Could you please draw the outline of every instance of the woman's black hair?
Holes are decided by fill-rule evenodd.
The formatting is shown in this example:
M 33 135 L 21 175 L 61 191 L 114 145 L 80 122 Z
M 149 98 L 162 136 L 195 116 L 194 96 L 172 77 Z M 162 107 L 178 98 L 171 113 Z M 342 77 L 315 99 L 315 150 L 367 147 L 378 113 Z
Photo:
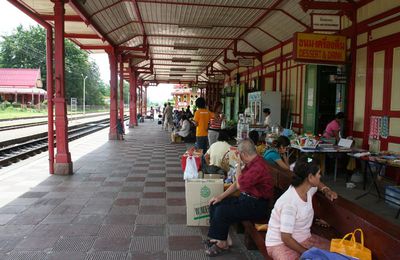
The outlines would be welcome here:
M 320 169 L 320 164 L 319 160 L 308 156 L 304 156 L 300 158 L 299 158 L 296 163 L 294 169 L 294 175 L 292 179 L 292 186 L 297 187 L 303 183 L 308 177 L 311 174 L 315 176 Z
M 344 112 L 338 112 L 335 116 L 336 119 L 344 119 L 345 117 L 345 116 Z
M 206 104 L 206 102 L 204 98 L 202 97 L 200 97 L 196 99 L 195 104 L 197 108 L 205 108 Z
M 265 108 L 264 107 L 263 112 L 266 113 L 270 114 L 271 112 L 269 108 Z
M 223 130 L 222 129 L 219 133 L 217 140 L 220 141 L 224 142 L 228 142 L 229 140 L 229 136 L 227 132 L 228 131 Z
M 256 146 L 258 144 L 259 136 L 258 132 L 255 130 L 253 130 L 249 132 L 249 137 L 253 142 Z
M 272 146 L 273 147 L 275 148 L 286 147 L 290 145 L 290 141 L 288 137 L 284 136 L 280 136 L 275 140 L 273 141 Z

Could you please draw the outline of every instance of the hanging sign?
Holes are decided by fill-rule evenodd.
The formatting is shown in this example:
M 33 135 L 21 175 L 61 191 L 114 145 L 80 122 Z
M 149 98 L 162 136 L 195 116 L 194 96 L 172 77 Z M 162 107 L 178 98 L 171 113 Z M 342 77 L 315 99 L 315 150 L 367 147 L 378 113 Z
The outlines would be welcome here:
M 313 30 L 324 31 L 339 31 L 341 23 L 340 22 L 340 15 L 317 14 L 311 14 L 312 20 L 312 28 Z
M 239 67 L 253 67 L 253 59 L 245 58 L 241 58 L 243 59 L 238 59 L 239 65 Z
M 335 64 L 344 63 L 346 59 L 346 37 L 339 35 L 316 34 L 310 33 L 295 33 L 294 37 L 293 50 L 293 56 L 295 61 L 310 63 Z

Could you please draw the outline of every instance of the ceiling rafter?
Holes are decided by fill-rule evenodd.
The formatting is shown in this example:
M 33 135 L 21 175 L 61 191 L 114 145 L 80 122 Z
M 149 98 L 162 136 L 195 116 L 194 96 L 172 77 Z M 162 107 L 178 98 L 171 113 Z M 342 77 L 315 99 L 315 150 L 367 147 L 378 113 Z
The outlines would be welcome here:
M 238 39 L 244 42 L 252 48 L 256 50 L 257 52 L 262 53 L 262 51 L 257 48 L 246 40 L 244 39 Z
M 111 8 L 124 2 L 126 2 L 129 0 L 120 0 L 116 2 L 115 2 L 110 5 L 107 5 L 107 6 L 103 8 L 98 10 L 92 14 L 91 14 L 89 18 L 91 19 L 94 16 L 98 14 Z
M 146 56 L 150 56 L 149 52 L 150 52 L 147 40 L 147 37 L 141 14 L 137 3 L 137 0 L 131 0 L 133 6 L 133 10 L 136 15 L 137 19 L 139 20 L 142 31 L 143 37 L 143 42 L 142 44 L 145 49 L 145 54 Z M 150 63 L 152 64 L 151 56 L 150 59 Z
M 280 0 L 277 0 L 273 5 L 273 7 L 272 8 L 267 10 L 254 22 L 253 23 L 250 27 L 253 27 L 257 25 L 263 20 L 264 20 L 267 15 L 270 14 L 271 10 L 274 10 L 280 4 Z M 223 50 L 214 60 L 213 62 L 215 62 L 224 52 L 228 50 L 231 45 L 235 43 L 234 42 L 233 40 L 231 44 L 230 44 L 225 48 Z M 239 39 L 247 33 L 249 32 L 250 28 L 249 28 L 242 32 L 243 33 L 236 38 Z M 209 66 L 208 64 L 203 70 L 203 71 L 206 70 L 207 66 L 208 68 Z
M 77 2 L 77 0 L 69 0 L 68 4 L 69 4 L 74 11 L 82 18 L 85 23 L 89 26 L 103 39 L 108 42 L 108 44 L 112 45 L 113 41 L 106 35 L 102 31 L 97 24 L 95 24 L 88 18 L 89 16 L 85 9 L 80 6 Z

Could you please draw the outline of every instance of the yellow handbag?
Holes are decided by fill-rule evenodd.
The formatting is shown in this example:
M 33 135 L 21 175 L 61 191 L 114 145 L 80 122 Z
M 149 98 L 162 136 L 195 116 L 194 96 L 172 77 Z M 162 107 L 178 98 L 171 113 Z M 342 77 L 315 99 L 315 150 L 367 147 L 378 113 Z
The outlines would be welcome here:
M 355 229 L 354 232 L 346 234 L 342 239 L 333 239 L 331 240 L 330 249 L 331 252 L 341 253 L 342 254 L 353 257 L 363 260 L 371 260 L 372 258 L 370 249 L 364 247 L 364 238 L 363 233 L 361 229 Z M 361 243 L 356 242 L 356 240 L 355 235 L 359 230 L 360 234 Z M 347 236 L 352 238 L 350 240 L 346 240 Z

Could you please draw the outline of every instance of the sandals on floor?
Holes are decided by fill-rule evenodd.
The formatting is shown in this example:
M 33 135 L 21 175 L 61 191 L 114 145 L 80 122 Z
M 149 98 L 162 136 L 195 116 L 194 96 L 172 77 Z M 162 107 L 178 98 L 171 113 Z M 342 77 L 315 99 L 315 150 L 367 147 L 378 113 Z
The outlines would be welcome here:
M 202 241 L 204 245 L 206 250 L 207 250 L 213 245 L 217 243 L 217 241 L 212 241 L 209 239 L 205 239 Z
M 214 257 L 220 255 L 229 251 L 229 248 L 226 248 L 226 249 L 218 247 L 216 243 L 214 243 L 211 247 L 206 250 L 205 253 L 210 257 Z

